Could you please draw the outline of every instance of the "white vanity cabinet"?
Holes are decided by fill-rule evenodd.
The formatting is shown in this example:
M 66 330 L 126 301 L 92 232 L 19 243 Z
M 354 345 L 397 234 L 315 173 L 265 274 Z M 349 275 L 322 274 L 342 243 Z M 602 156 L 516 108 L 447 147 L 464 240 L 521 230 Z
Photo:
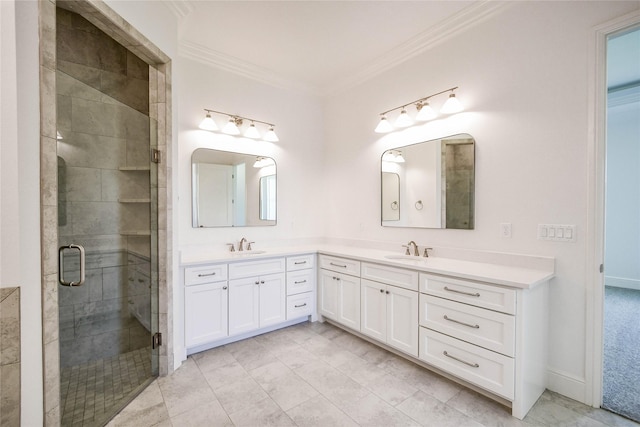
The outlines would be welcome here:
M 227 264 L 219 264 L 202 267 L 185 268 L 185 304 L 188 309 L 185 312 L 185 343 L 187 348 L 196 346 L 228 337 L 228 319 L 227 315 L 228 301 Z
M 285 258 L 268 259 L 229 264 L 229 336 L 236 335 L 286 321 L 286 297 Z
M 419 358 L 428 363 L 512 402 L 512 414 L 519 419 L 523 418 L 545 389 L 547 338 L 547 311 L 548 281 L 530 289 L 509 288 L 488 283 L 426 273 L 420 273 L 420 339 Z
M 419 272 L 387 266 L 363 263 L 361 277 L 361 333 L 369 336 L 414 357 L 418 357 L 418 310 L 419 306 L 418 287 Z
M 360 285 L 360 262 L 343 258 L 321 255 L 320 260 L 319 302 L 318 307 L 320 314 L 341 324 L 357 331 L 360 331 Z
M 291 257 L 287 257 L 286 262 L 286 288 L 287 292 L 286 313 L 287 320 L 312 315 L 315 303 L 314 294 L 316 281 L 315 262 L 315 254 L 304 254 Z

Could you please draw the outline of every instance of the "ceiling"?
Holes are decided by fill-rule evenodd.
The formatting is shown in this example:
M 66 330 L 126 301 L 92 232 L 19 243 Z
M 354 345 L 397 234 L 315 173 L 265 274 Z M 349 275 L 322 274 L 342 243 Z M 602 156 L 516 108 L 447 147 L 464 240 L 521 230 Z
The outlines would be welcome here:
M 180 19 L 179 29 L 180 51 L 182 55 L 283 87 L 292 87 L 320 95 L 327 95 L 365 80 L 408 59 L 499 9 L 503 3 L 483 0 L 464 1 L 197 1 L 168 1 L 168 6 Z
M 362 82 L 403 62 L 504 8 L 509 2 L 485 0 L 455 1 L 450 0 L 440 1 L 433 0 L 411 1 L 392 0 L 380 1 L 357 0 L 353 1 L 307 1 L 301 0 L 275 1 L 164 0 L 164 4 L 179 18 L 179 33 L 180 53 L 184 56 L 278 87 L 291 88 L 322 96 L 332 94 Z M 618 87 L 640 81 L 640 31 L 622 33 L 611 38 L 608 47 L 608 87 Z

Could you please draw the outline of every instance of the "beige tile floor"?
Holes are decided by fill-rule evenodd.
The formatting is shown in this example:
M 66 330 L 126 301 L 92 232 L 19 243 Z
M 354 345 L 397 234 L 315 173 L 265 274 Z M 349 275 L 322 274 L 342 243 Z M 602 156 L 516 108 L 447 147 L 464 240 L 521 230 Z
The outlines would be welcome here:
M 605 411 L 589 407 L 554 393 L 546 392 L 523 421 L 511 417 L 507 408 L 331 325 L 318 323 L 304 323 L 194 355 L 170 376 L 159 378 L 110 422 L 109 426 L 171 426 L 175 427 L 202 426 L 429 426 L 629 426 L 638 427 L 638 424 Z

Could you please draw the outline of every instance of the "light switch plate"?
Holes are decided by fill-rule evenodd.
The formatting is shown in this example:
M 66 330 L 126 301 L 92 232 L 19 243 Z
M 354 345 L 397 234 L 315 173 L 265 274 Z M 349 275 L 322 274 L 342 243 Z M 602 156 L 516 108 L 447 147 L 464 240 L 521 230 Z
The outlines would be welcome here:
M 538 240 L 556 241 L 563 242 L 576 242 L 576 225 L 550 224 L 539 224 L 538 227 L 537 234 Z

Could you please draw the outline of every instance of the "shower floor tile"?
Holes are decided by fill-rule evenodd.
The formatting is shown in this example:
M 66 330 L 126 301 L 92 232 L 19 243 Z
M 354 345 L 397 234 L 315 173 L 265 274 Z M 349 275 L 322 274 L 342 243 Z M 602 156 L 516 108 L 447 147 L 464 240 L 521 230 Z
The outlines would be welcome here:
M 110 358 L 97 360 L 86 364 L 61 369 L 61 390 L 62 426 L 90 426 L 104 420 L 106 414 L 112 412 L 115 406 L 119 406 L 135 389 L 151 377 L 151 349 L 147 347 L 118 355 Z

